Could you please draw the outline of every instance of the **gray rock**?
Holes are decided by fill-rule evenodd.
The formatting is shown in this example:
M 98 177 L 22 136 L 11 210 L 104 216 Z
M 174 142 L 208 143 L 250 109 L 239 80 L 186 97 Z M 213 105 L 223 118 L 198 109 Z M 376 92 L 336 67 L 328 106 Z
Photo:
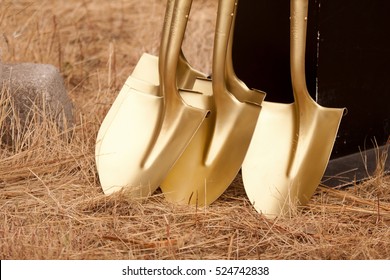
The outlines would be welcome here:
M 11 121 L 14 119 L 18 119 L 22 127 L 30 121 L 34 109 L 40 112 L 45 112 L 45 116 L 50 116 L 51 119 L 57 123 L 58 127 L 62 130 L 66 127 L 73 127 L 74 120 L 72 103 L 67 94 L 63 79 L 57 68 L 52 65 L 46 64 L 23 63 L 13 64 L 0 64 L 0 84 L 1 94 L 9 94 L 11 103 L 15 107 L 8 119 Z

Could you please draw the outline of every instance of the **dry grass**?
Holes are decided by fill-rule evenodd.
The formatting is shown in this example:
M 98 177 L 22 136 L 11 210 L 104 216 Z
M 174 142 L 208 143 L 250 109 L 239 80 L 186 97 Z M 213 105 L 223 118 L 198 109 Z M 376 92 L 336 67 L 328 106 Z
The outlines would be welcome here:
M 291 213 L 291 217 L 270 221 L 255 212 L 247 199 L 239 176 L 222 197 L 209 207 L 201 208 L 174 205 L 166 202 L 161 194 L 157 193 L 145 200 L 129 199 L 124 192 L 107 197 L 102 194 L 94 165 L 94 144 L 99 125 L 118 91 L 144 51 L 157 55 L 165 1 L 124 1 L 73 0 L 69 1 L 0 1 L 0 15 L 1 45 L 3 61 L 28 61 L 53 64 L 60 68 L 72 99 L 76 106 L 77 126 L 63 134 L 47 120 L 33 125 L 24 134 L 14 135 L 19 139 L 12 147 L 0 148 L 0 259 L 386 259 L 390 257 L 390 179 L 381 172 L 365 183 L 346 190 L 331 189 L 320 187 L 308 206 Z M 196 0 L 184 48 L 192 64 L 205 72 L 210 72 L 211 51 L 216 0 Z M 0 123 L 10 113 L 1 106 Z M 2 106 L 8 100 L 2 99 Z

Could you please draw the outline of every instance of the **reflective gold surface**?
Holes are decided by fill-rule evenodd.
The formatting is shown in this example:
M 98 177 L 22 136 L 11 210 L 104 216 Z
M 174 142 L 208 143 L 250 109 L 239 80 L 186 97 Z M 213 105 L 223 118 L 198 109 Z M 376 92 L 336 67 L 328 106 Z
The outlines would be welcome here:
M 292 84 L 295 102 L 291 104 L 280 104 L 268 102 L 263 102 L 263 108 L 247 156 L 244 161 L 242 169 L 244 185 L 249 199 L 257 210 L 269 217 L 274 217 L 281 214 L 288 214 L 291 209 L 308 202 L 321 180 L 331 153 L 344 109 L 326 108 L 319 105 L 312 99 L 307 91 L 305 73 L 305 58 L 308 0 L 291 0 L 290 41 L 290 59 Z
M 230 49 L 228 50 L 229 39 L 230 39 L 236 4 L 234 0 L 221 0 L 218 7 L 217 24 L 215 35 L 213 62 L 213 78 L 212 82 L 214 107 L 210 107 L 210 115 L 203 123 L 194 139 L 174 166 L 160 187 L 167 199 L 174 202 L 184 204 L 208 205 L 218 198 L 226 189 L 237 175 L 246 153 L 261 109 L 260 105 L 264 97 L 264 92 L 250 90 L 240 81 L 233 74 Z M 231 68 L 230 72 L 226 71 L 228 64 Z
M 201 73 L 191 68 L 182 55 L 181 46 L 192 1 L 188 0 L 179 0 L 177 1 L 168 1 L 158 65 L 160 71 L 156 69 L 155 58 L 144 55 L 122 89 L 102 124 L 96 143 L 96 163 L 103 191 L 107 194 L 126 188 L 132 196 L 147 196 L 155 190 L 164 178 L 166 174 L 188 144 L 208 113 L 207 110 L 195 108 L 184 103 L 175 82 L 185 87 L 190 87 Z M 191 92 L 195 100 L 199 99 L 201 104 L 203 99 L 208 97 L 196 92 Z M 188 95 L 190 90 L 182 91 L 183 95 Z
M 119 93 L 106 115 L 99 129 L 96 142 L 96 155 L 98 155 L 100 150 L 100 144 L 102 139 L 106 133 L 108 128 L 112 122 L 118 110 L 128 110 L 123 105 L 123 100 L 128 93 L 128 87 L 136 89 L 146 93 L 150 93 L 156 95 L 160 95 L 159 84 L 160 84 L 158 63 L 159 57 L 144 53 L 138 62 L 131 75 L 126 82 L 126 84 Z M 206 78 L 207 75 L 196 70 L 188 63 L 181 50 L 178 65 L 177 83 L 179 88 L 193 89 L 194 84 L 197 78 L 200 77 Z M 161 37 L 160 47 L 161 59 L 165 59 L 165 55 L 169 37 L 169 32 L 175 0 L 168 0 L 166 8 L 162 34 Z M 160 66 L 164 65 L 163 60 L 160 65 Z

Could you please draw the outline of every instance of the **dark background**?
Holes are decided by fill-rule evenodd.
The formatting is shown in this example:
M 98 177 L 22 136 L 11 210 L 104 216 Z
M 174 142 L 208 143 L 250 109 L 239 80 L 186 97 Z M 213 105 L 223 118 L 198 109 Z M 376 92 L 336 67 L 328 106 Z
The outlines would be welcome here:
M 347 107 L 349 113 L 343 117 L 332 155 L 335 158 L 373 147 L 374 138 L 380 146 L 385 144 L 390 134 L 390 56 L 390 18 L 387 13 L 390 9 L 390 1 L 380 0 L 310 0 L 307 41 L 306 66 L 306 77 L 309 92 L 319 104 L 328 107 Z M 291 86 L 289 59 L 289 1 L 261 0 L 240 0 L 238 8 L 234 37 L 233 60 L 237 76 L 249 86 L 267 92 L 266 101 L 289 103 L 294 101 Z

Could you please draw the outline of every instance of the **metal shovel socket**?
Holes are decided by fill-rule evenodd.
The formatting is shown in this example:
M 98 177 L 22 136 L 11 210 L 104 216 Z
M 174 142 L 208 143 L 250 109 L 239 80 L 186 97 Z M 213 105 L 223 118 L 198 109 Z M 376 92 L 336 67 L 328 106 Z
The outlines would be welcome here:
M 175 4 L 170 31 L 170 37 L 166 55 L 166 63 L 163 76 L 166 83 L 160 87 L 162 97 L 138 91 L 133 88 L 128 87 L 128 93 L 122 102 L 122 106 L 128 110 L 119 110 L 116 114 L 100 146 L 99 163 L 99 168 L 105 171 L 98 174 L 104 191 L 107 194 L 124 189 L 133 197 L 144 197 L 154 192 L 174 163 L 183 151 L 203 121 L 209 111 L 194 108 L 187 105 L 182 100 L 176 87 L 176 73 L 181 44 L 191 3 L 191 1 L 178 1 Z M 164 63 L 163 59 L 158 63 Z M 200 93 L 193 93 L 200 96 Z
M 227 89 L 225 72 L 226 66 L 227 48 L 236 4 L 234 0 L 220 0 L 218 6 L 217 25 L 215 35 L 213 62 L 213 77 L 212 82 L 215 107 L 208 118 L 203 124 L 207 126 L 202 142 L 204 147 L 192 149 L 187 149 L 177 162 L 161 186 L 163 192 L 167 200 L 182 204 L 195 204 L 199 206 L 208 205 L 217 199 L 231 183 L 237 174 L 240 168 L 250 142 L 260 111 L 260 106 L 251 102 L 241 102 Z
M 136 89 L 136 90 L 157 96 L 161 94 L 159 89 L 160 81 L 159 73 L 163 70 L 159 70 L 159 58 L 150 54 L 144 53 L 139 60 L 132 73 L 128 78 L 118 95 L 114 101 L 102 122 L 99 129 L 96 141 L 95 152 L 95 160 L 99 173 L 106 171 L 99 169 L 99 158 L 102 140 L 105 136 L 114 119 L 119 110 L 129 110 L 123 106 L 123 101 L 129 93 L 130 88 Z M 191 89 L 196 91 L 199 90 L 210 96 L 212 91 L 211 86 L 204 85 L 203 79 L 206 79 L 207 75 L 193 68 L 186 59 L 182 51 L 181 51 L 178 64 L 178 68 L 177 83 L 179 88 Z M 174 0 L 168 0 L 166 7 L 160 45 L 160 53 L 162 58 L 165 58 L 166 49 L 168 41 L 170 25 L 174 6 Z M 160 64 L 163 65 L 163 61 Z
M 290 22 L 290 61 L 292 84 L 295 102 L 291 104 L 282 104 L 267 102 L 263 102 L 263 108 L 254 135 L 242 168 L 244 186 L 249 199 L 256 210 L 271 218 L 281 215 L 291 214 L 297 206 L 306 204 L 312 196 L 324 173 L 332 150 L 344 109 L 332 108 L 326 108 L 319 105 L 311 98 L 307 90 L 305 74 L 305 57 L 308 5 L 308 0 L 290 0 L 291 13 Z

